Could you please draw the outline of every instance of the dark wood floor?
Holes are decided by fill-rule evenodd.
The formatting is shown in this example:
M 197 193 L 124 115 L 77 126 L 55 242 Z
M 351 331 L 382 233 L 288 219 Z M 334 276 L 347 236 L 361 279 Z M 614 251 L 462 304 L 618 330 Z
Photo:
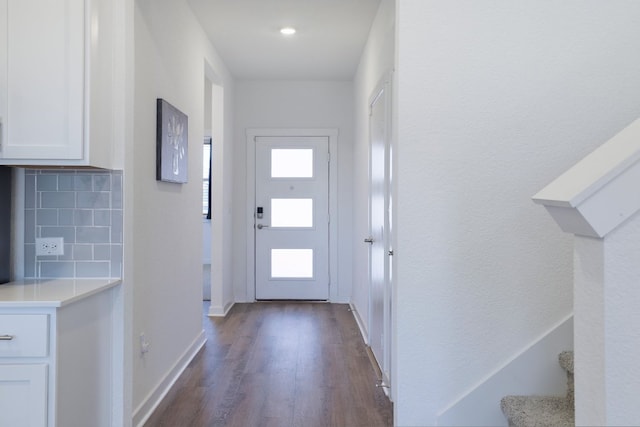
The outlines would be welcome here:
M 226 318 L 203 318 L 208 340 L 204 348 L 191 363 L 145 426 L 198 427 L 202 426 L 275 427 L 313 426 L 366 427 L 389 426 L 393 424 L 392 405 L 380 388 L 375 387 L 377 376 L 369 360 L 366 348 L 348 306 L 339 304 L 305 303 L 276 303 L 236 304 Z

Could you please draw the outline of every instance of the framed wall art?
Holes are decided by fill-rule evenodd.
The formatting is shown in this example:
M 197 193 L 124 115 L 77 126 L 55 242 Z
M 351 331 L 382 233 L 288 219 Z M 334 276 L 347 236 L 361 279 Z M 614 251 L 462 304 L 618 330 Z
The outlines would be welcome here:
M 157 156 L 156 161 L 156 180 L 175 183 L 187 183 L 188 173 L 188 117 L 183 113 L 165 100 L 157 98 L 157 123 L 156 136 L 157 148 L 156 152 Z

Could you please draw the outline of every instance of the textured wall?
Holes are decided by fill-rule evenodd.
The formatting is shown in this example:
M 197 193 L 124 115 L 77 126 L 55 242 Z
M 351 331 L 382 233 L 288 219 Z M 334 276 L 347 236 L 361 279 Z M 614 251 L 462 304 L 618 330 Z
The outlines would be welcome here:
M 25 214 L 24 277 L 122 277 L 122 173 L 118 171 L 99 171 L 75 170 L 53 171 L 28 169 L 25 173 Z M 39 237 L 64 237 L 64 256 L 36 256 L 35 241 Z
M 210 65 L 229 91 L 232 80 L 186 3 L 169 0 L 136 0 L 135 21 L 135 118 L 134 141 L 125 148 L 125 178 L 127 193 L 125 212 L 125 240 L 133 245 L 125 261 L 130 266 L 125 273 L 133 290 L 133 335 L 135 339 L 133 362 L 133 405 L 136 421 L 144 416 L 150 399 L 155 399 L 172 374 L 172 370 L 198 339 L 202 330 L 202 177 L 202 148 L 204 121 L 205 62 Z M 189 182 L 183 185 L 158 182 L 155 178 L 156 97 L 165 99 L 189 116 Z M 151 345 L 149 352 L 140 358 L 137 338 L 143 331 Z M 231 111 L 225 111 L 225 119 L 232 119 Z
M 394 58 L 395 0 L 383 0 L 380 6 L 369 35 L 368 41 L 364 49 L 354 81 L 354 113 L 355 133 L 353 163 L 354 188 L 353 195 L 353 287 L 351 299 L 366 327 L 368 327 L 369 305 L 369 299 L 368 276 L 369 272 L 368 259 L 369 245 L 362 241 L 369 236 L 369 227 L 368 193 L 369 185 L 369 113 L 370 98 L 383 76 L 393 70 Z
M 546 212 L 529 198 L 546 184 L 640 115 L 640 3 L 625 1 L 578 1 L 494 2 L 404 0 L 398 3 L 397 97 L 398 164 L 396 233 L 396 331 L 397 395 L 395 408 L 398 425 L 434 425 L 438 413 L 572 311 L 572 272 L 571 237 L 561 233 Z

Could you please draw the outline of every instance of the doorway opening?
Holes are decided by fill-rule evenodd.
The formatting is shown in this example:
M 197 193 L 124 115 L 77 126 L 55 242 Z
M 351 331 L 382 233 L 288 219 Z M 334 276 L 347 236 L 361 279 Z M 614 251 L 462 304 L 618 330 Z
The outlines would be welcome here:
M 204 131 L 205 141 L 210 142 L 210 172 L 208 181 L 210 194 L 209 206 L 210 220 L 204 214 L 204 193 L 203 201 L 203 299 L 210 298 L 209 316 L 223 316 L 233 304 L 230 295 L 230 287 L 231 267 L 229 262 L 230 250 L 224 249 L 229 247 L 231 242 L 229 225 L 230 217 L 224 207 L 230 205 L 230 166 L 223 160 L 231 158 L 231 152 L 226 152 L 229 144 L 225 144 L 224 135 L 224 101 L 225 93 L 221 80 L 209 65 L 205 63 L 204 86 Z

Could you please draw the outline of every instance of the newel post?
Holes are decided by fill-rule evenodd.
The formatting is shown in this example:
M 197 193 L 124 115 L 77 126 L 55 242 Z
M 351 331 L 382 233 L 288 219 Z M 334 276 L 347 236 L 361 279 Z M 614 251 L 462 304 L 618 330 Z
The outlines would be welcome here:
M 637 120 L 546 187 L 533 197 L 535 202 L 543 205 L 564 231 L 574 234 L 574 352 L 576 425 L 591 426 L 640 425 L 640 120 Z

